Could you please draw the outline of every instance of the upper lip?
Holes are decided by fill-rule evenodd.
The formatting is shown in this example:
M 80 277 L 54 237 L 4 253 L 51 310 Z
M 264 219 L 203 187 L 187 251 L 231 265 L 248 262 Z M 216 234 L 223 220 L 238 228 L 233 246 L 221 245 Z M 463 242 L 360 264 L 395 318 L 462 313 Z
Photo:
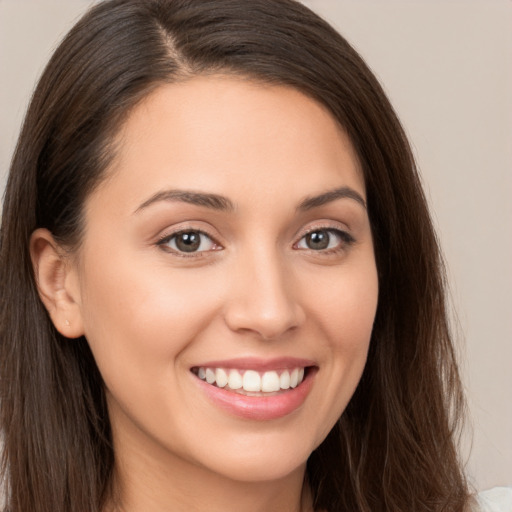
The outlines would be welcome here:
M 283 357 L 268 359 L 253 357 L 244 357 L 231 359 L 210 361 L 194 365 L 193 368 L 203 367 L 204 368 L 214 368 L 237 369 L 246 370 L 267 371 L 283 369 L 291 369 L 305 367 L 316 366 L 314 361 L 307 359 L 291 357 Z

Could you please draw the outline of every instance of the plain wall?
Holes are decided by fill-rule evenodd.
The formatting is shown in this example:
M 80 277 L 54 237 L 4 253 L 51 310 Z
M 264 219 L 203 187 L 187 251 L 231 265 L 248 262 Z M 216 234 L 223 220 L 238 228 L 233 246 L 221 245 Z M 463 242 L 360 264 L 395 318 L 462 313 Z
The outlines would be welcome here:
M 412 141 L 446 256 L 460 340 L 461 365 L 467 390 L 474 434 L 467 472 L 477 489 L 512 483 L 512 127 L 512 3 L 508 0 L 418 0 L 402 1 L 310 0 L 304 2 L 329 20 L 359 51 L 383 83 Z M 84 0 L 0 0 L 0 191 L 3 191 L 9 163 L 26 106 L 36 81 L 57 42 L 91 2 Z M 466 433 L 465 452 L 469 451 L 470 435 Z

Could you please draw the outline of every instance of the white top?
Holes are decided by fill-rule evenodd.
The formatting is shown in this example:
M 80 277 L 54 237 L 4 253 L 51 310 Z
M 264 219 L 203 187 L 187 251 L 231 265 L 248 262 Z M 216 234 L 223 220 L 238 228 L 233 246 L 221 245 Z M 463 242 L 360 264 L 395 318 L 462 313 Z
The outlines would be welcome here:
M 478 512 L 512 512 L 512 487 L 495 487 L 495 488 L 478 493 L 477 500 L 479 507 Z

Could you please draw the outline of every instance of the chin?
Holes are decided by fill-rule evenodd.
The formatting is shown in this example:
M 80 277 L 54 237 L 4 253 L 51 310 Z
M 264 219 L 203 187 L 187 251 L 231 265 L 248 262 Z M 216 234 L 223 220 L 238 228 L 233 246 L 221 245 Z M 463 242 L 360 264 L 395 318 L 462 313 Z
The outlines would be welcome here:
M 282 480 L 298 471 L 302 472 L 305 468 L 307 458 L 300 458 L 290 457 L 281 453 L 279 458 L 274 456 L 270 458 L 254 457 L 251 458 L 243 457 L 236 460 L 228 460 L 223 464 L 219 464 L 217 468 L 212 468 L 217 473 L 231 480 L 247 483 L 259 483 Z
M 202 465 L 211 471 L 232 480 L 242 482 L 259 482 L 278 481 L 298 471 L 303 472 L 308 458 L 316 445 L 312 444 L 311 449 L 307 448 L 309 444 L 305 438 L 298 435 L 295 442 L 291 439 L 287 442 L 283 440 L 281 435 L 274 437 L 272 433 L 268 433 L 260 437 L 259 441 L 251 443 L 238 442 L 231 438 L 227 449 L 221 446 L 215 447 L 211 445 L 207 460 L 203 456 Z

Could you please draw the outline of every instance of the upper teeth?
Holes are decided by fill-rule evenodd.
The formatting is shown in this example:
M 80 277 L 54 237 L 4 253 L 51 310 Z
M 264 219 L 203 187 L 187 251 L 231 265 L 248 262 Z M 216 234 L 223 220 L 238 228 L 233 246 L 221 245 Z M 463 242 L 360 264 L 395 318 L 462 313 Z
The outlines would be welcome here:
M 304 367 L 287 370 L 280 372 L 274 371 L 258 372 L 254 370 L 244 370 L 217 368 L 199 367 L 197 370 L 198 377 L 210 384 L 215 384 L 220 388 L 228 387 L 233 390 L 237 390 L 242 389 L 248 392 L 275 392 L 284 389 L 294 388 L 301 383 L 304 377 Z

